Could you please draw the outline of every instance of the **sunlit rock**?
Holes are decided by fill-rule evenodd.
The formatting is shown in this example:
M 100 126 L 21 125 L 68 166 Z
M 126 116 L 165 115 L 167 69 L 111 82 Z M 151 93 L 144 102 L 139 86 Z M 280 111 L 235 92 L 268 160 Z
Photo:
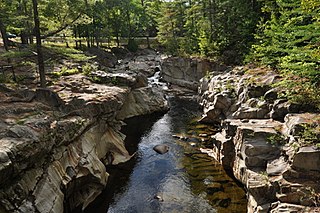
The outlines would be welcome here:
M 157 111 L 166 111 L 168 108 L 167 100 L 165 99 L 164 94 L 160 91 L 154 88 L 146 87 L 142 88 L 140 88 L 133 90 L 128 94 L 127 99 L 127 100 L 123 105 L 119 112 L 117 113 L 116 118 L 120 120 L 127 118 L 128 118 L 139 115 L 150 114 Z
M 169 151 L 169 147 L 166 145 L 162 145 L 164 144 L 160 145 L 155 145 L 157 146 L 153 147 L 153 150 L 159 154 L 164 154 L 168 152 Z
M 79 74 L 61 77 L 54 85 L 47 89 L 41 89 L 28 93 L 24 90 L 14 90 L 6 87 L 0 88 L 0 97 L 6 97 L 0 106 L 0 211 L 19 212 L 62 212 L 71 210 L 79 206 L 83 209 L 97 197 L 105 187 L 109 176 L 105 166 L 110 164 L 115 165 L 127 161 L 132 157 L 125 148 L 124 143 L 125 136 L 119 131 L 122 124 L 121 120 L 129 117 L 143 115 L 154 112 L 167 110 L 168 106 L 163 94 L 147 86 L 147 78 L 137 73 L 131 75 L 127 74 L 114 74 L 109 78 L 118 82 L 99 84 L 93 81 L 89 77 Z
M 213 149 L 200 149 L 204 152 L 215 158 L 239 180 L 246 188 L 248 200 L 248 212 L 279 212 L 302 211 L 315 212 L 319 209 L 315 207 L 319 198 L 320 189 L 318 181 L 320 177 L 319 172 L 319 150 L 316 144 L 316 135 L 310 136 L 312 132 L 317 134 L 317 129 L 319 125 L 319 115 L 314 113 L 300 113 L 307 110 L 299 105 L 284 99 L 278 99 L 280 91 L 279 87 L 271 89 L 271 84 L 278 81 L 279 76 L 272 71 L 259 68 L 246 71 L 244 67 L 236 67 L 231 71 L 227 71 L 218 75 L 214 74 L 211 78 L 203 78 L 199 87 L 200 96 L 199 101 L 204 113 L 201 121 L 215 123 L 222 123 L 222 131 L 212 136 L 213 144 Z M 224 94 L 229 101 L 227 105 L 216 104 L 217 98 Z M 314 141 L 310 141 L 311 137 Z
M 206 75 L 207 72 L 213 69 L 216 70 L 222 69 L 216 64 L 211 63 L 210 61 L 193 58 L 172 57 L 168 57 L 163 60 L 161 64 L 162 69 L 161 71 L 161 75 L 165 81 L 174 84 L 191 89 L 196 91 L 199 85 L 199 80 Z

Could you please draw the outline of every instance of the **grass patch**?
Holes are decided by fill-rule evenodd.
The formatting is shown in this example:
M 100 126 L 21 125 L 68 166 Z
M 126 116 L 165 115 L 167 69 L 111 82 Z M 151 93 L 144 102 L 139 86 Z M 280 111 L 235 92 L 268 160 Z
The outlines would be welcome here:
M 312 112 L 315 111 L 320 111 L 320 92 L 319 85 L 317 83 L 313 83 L 308 80 L 309 79 L 304 79 L 296 76 L 296 77 L 291 76 L 286 78 L 273 86 L 279 87 L 283 91 L 280 95 L 280 97 L 288 99 L 290 102 L 298 104 L 302 106 Z
M 79 70 L 76 68 L 74 68 L 70 69 L 64 66 L 64 68 L 63 66 L 59 72 L 53 72 L 49 74 L 53 76 L 54 77 L 58 77 L 56 78 L 63 76 L 67 76 L 79 73 Z
M 46 51 L 49 56 L 49 54 L 51 55 L 53 54 L 61 56 L 61 57 L 77 61 L 77 62 L 88 61 L 93 58 L 95 57 L 93 56 L 87 56 L 83 51 L 72 48 L 67 48 L 67 47 L 50 44 L 45 44 L 44 46 L 45 53 Z
M 27 49 L 23 50 L 11 50 L 4 53 L 0 55 L 1 57 L 8 58 L 18 58 L 29 57 L 34 56 L 34 53 L 31 51 Z
M 12 76 L 7 74 L 0 73 L 0 83 L 11 83 L 12 81 Z
M 82 73 L 87 76 L 90 76 L 91 73 L 98 70 L 98 66 L 94 64 L 90 63 L 85 63 L 87 64 L 82 65 Z
M 313 145 L 319 149 L 320 149 L 320 124 L 319 123 L 315 123 L 311 124 L 302 124 L 303 130 L 300 134 L 299 142 L 300 146 L 308 146 Z

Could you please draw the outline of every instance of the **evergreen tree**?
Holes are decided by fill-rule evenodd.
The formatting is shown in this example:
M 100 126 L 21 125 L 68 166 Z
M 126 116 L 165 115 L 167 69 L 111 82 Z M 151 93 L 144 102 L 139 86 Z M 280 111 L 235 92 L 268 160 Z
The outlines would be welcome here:
M 6 50 L 8 51 L 9 47 L 9 42 L 7 36 L 7 28 L 10 22 L 9 16 L 10 17 L 11 17 L 11 13 L 13 9 L 13 6 L 12 1 L 6 0 L 0 0 L 0 31 L 5 49 Z
M 259 42 L 253 46 L 253 50 L 251 54 L 255 61 L 278 69 L 285 79 L 281 84 L 285 89 L 285 96 L 293 101 L 308 105 L 310 107 L 314 106 L 320 108 L 320 96 L 318 90 L 320 82 L 320 54 L 319 47 L 320 37 L 319 6 L 319 2 L 315 0 L 276 0 L 276 8 L 265 12 L 270 13 L 270 19 L 260 24 L 260 32 L 257 36 Z
M 259 19 L 260 9 L 260 4 L 253 0 L 197 0 L 179 1 L 174 1 L 163 3 L 162 12 L 162 17 L 159 18 L 159 30 L 158 37 L 160 42 L 172 52 L 181 52 L 189 54 L 200 54 L 205 56 L 218 58 L 227 63 L 240 63 L 245 55 L 249 50 L 254 38 L 253 34 Z
M 178 1 L 167 2 L 163 2 L 161 6 L 161 12 L 162 16 L 158 18 L 158 33 L 157 37 L 159 41 L 166 49 L 169 53 L 174 54 L 174 55 L 179 53 L 180 45 L 179 46 L 180 39 L 178 39 L 184 35 L 184 21 L 185 1 L 181 0 Z
M 271 19 L 260 25 L 261 32 L 257 37 L 260 41 L 255 45 L 253 47 L 253 54 L 256 60 L 270 66 L 280 68 L 284 71 L 290 72 L 301 77 L 307 77 L 314 81 L 320 81 L 319 74 L 319 56 L 318 52 L 320 33 L 320 25 L 317 17 L 319 13 L 311 13 L 307 10 L 303 10 L 300 0 L 290 0 L 282 1 L 278 0 L 276 1 L 278 8 L 276 11 L 271 13 Z

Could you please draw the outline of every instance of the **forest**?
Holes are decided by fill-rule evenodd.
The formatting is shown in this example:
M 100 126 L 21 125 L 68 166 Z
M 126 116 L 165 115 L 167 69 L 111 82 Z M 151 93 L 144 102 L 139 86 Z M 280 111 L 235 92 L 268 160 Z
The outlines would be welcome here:
M 20 46 L 32 44 L 39 30 L 39 40 L 62 38 L 65 42 L 76 43 L 77 48 L 96 46 L 125 45 L 130 51 L 136 51 L 142 40 L 149 47 L 160 49 L 171 55 L 205 57 L 229 65 L 246 64 L 250 63 L 260 66 L 266 66 L 276 70 L 283 76 L 283 80 L 277 86 L 283 87 L 287 90 L 283 95 L 294 101 L 301 102 L 320 108 L 320 96 L 318 89 L 320 82 L 320 0 L 314 0 L 174 0 L 168 1 L 160 0 L 34 0 L 0 0 L 0 27 L 4 45 L 8 50 L 8 46 L 15 44 L 8 38 L 13 35 L 19 37 L 21 42 Z

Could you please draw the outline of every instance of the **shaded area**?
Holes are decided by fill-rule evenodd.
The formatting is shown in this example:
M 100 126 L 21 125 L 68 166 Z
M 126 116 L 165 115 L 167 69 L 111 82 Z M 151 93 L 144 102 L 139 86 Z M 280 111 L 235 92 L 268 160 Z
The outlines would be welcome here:
M 83 212 L 106 212 L 109 207 L 110 203 L 114 202 L 114 198 L 115 194 L 121 193 L 122 189 L 126 187 L 133 169 L 137 162 L 137 156 L 134 156 L 131 160 L 125 163 L 117 165 L 111 165 L 107 166 L 107 171 L 110 175 L 108 179 L 108 183 L 106 189 L 97 197 L 95 201 L 88 206 Z M 137 151 L 138 144 L 140 141 L 140 139 L 145 132 L 149 131 L 152 126 L 164 113 L 154 113 L 151 115 L 147 115 L 136 117 L 130 118 L 125 120 L 126 125 L 122 127 L 121 131 L 127 136 L 125 140 L 125 144 L 126 148 L 130 154 L 132 154 Z M 80 208 L 76 208 L 73 212 L 82 212 Z
M 215 127 L 197 124 L 191 121 L 198 115 L 198 105 L 192 99 L 184 99 L 170 98 L 171 110 L 155 122 L 155 117 L 143 117 L 127 120 L 127 125 L 122 131 L 127 135 L 126 146 L 130 153 L 137 151 L 135 157 L 130 161 L 124 164 L 106 168 L 110 175 L 107 188 L 98 199 L 87 208 L 85 212 L 190 212 L 246 212 L 246 199 L 244 191 L 225 172 L 219 164 L 205 154 L 199 152 L 199 148 L 210 144 L 208 135 L 215 133 Z M 164 144 L 170 147 L 169 152 L 162 155 L 156 153 L 152 148 L 160 144 Z

